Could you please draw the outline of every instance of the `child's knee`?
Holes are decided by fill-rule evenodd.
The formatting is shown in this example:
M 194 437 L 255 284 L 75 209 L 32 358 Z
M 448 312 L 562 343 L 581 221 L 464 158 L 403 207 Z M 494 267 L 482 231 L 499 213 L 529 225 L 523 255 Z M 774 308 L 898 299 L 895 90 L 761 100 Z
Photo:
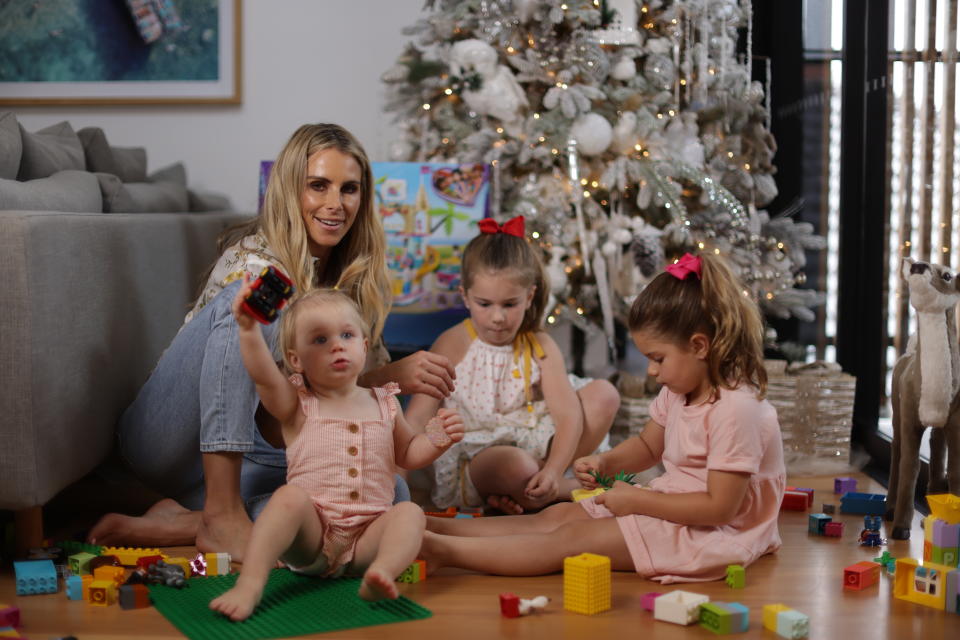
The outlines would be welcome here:
M 270 501 L 287 509 L 293 510 L 301 508 L 308 505 L 312 506 L 312 500 L 307 492 L 299 486 L 286 484 L 279 487 L 271 496 Z
M 619 393 L 613 384 L 605 380 L 595 380 L 581 391 L 581 400 L 588 423 L 605 424 L 609 426 L 621 404 L 621 399 Z
M 417 526 L 422 529 L 426 527 L 426 517 L 421 507 L 415 503 L 411 502 L 401 502 L 393 505 L 390 510 L 394 518 L 403 522 Z

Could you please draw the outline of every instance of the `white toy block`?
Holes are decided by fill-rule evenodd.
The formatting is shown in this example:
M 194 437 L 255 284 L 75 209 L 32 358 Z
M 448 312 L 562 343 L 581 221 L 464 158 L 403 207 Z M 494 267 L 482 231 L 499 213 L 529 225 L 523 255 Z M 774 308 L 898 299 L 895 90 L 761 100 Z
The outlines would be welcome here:
M 699 608 L 701 604 L 709 602 L 709 596 L 681 590 L 677 590 L 660 595 L 654 602 L 654 615 L 655 619 L 682 625 L 688 625 L 699 621 Z
M 777 614 L 777 634 L 782 637 L 794 640 L 807 637 L 809 633 L 809 618 L 804 614 L 792 609 L 786 611 L 782 611 Z

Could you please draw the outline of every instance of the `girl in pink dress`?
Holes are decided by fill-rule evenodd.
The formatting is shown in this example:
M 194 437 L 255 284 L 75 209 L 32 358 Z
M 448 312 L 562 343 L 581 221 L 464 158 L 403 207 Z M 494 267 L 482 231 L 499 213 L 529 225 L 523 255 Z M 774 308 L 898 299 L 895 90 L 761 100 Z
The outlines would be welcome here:
M 762 358 L 763 326 L 759 310 L 722 258 L 707 254 L 697 257 L 686 255 L 643 289 L 631 308 L 628 324 L 633 341 L 649 361 L 648 373 L 664 386 L 650 409 L 651 419 L 639 436 L 624 441 L 613 450 L 577 459 L 573 467 L 584 488 L 597 487 L 592 471 L 613 477 L 618 471 L 637 472 L 662 462 L 666 472 L 644 488 L 617 481 L 607 492 L 580 502 L 554 505 L 532 515 L 460 520 L 429 518 L 422 554 L 434 568 L 449 565 L 503 575 L 538 575 L 561 570 L 564 558 L 586 552 L 608 556 L 615 570 L 630 570 L 663 583 L 722 579 L 729 564 L 746 565 L 781 546 L 777 521 L 786 481 L 780 432 L 775 409 L 763 398 L 767 380 Z
M 370 389 L 356 386 L 367 356 L 369 331 L 352 299 L 342 291 L 315 289 L 297 299 L 281 317 L 279 347 L 289 378 L 278 369 L 256 320 L 241 305 L 251 289 L 248 275 L 233 303 L 244 365 L 253 379 L 263 406 L 280 422 L 287 455 L 287 484 L 278 488 L 255 523 L 246 549 L 242 571 L 234 587 L 210 603 L 210 608 L 238 621 L 247 618 L 258 604 L 271 569 L 281 560 L 294 571 L 317 576 L 364 575 L 358 595 L 369 601 L 399 596 L 394 579 L 415 560 L 424 533 L 424 514 L 418 505 L 407 501 L 393 505 L 395 464 L 411 470 L 428 464 L 462 436 L 463 426 L 456 412 L 446 410 L 437 415 L 429 433 L 417 434 L 407 425 L 393 396 L 400 391 L 396 384 Z

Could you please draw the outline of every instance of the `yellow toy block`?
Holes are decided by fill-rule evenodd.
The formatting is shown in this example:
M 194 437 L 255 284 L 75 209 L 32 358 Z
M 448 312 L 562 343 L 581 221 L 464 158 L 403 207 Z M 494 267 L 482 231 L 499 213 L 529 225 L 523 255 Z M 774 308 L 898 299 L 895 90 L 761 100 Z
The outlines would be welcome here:
M 107 606 L 116 602 L 117 594 L 117 585 L 111 580 L 93 580 L 89 585 L 88 595 L 89 594 L 87 602 L 92 605 L 97 606 Z
M 947 589 L 947 574 L 954 571 L 956 567 L 909 558 L 901 558 L 896 560 L 896 565 L 894 576 L 893 595 L 900 599 L 937 609 L 945 610 L 945 600 Z
M 598 487 L 592 490 L 582 489 L 576 489 L 571 492 L 572 499 L 575 503 L 585 499 L 599 495 L 605 492 L 604 487 Z
M 591 615 L 611 609 L 611 566 L 609 557 L 587 553 L 564 558 L 564 581 L 563 586 L 564 608 L 570 611 Z
M 934 515 L 930 515 L 923 518 L 922 527 L 924 535 L 924 540 L 928 542 L 932 545 L 933 541 L 933 537 L 934 521 L 938 519 Z
M 206 576 L 221 575 L 226 575 L 231 573 L 231 557 L 229 553 L 223 552 L 212 553 L 205 553 L 205 558 L 207 563 L 206 572 Z
M 190 577 L 192 573 L 192 567 L 189 559 L 182 557 L 168 557 L 163 560 L 169 565 L 179 566 L 183 570 L 186 577 Z
M 110 565 L 107 565 L 96 568 L 93 574 L 93 579 L 96 581 L 104 580 L 111 581 L 118 585 L 122 584 L 125 580 L 125 570 L 123 567 Z
M 9 627 L 0 628 L 0 637 L 22 638 L 20 635 L 15 628 Z
M 82 600 L 89 601 L 89 587 L 94 579 L 93 575 L 88 573 L 81 576 L 81 581 L 82 585 L 81 596 Z
M 114 547 L 104 547 L 100 555 L 115 555 L 123 566 L 136 566 L 139 558 L 147 556 L 162 555 L 159 548 L 148 549 L 144 548 Z
M 926 496 L 927 500 L 929 506 L 933 517 L 943 520 L 948 524 L 953 525 L 960 524 L 960 496 L 958 496 L 947 493 L 945 494 L 931 494 Z
M 781 603 L 769 604 L 764 606 L 762 616 L 764 629 L 765 628 L 775 633 L 777 632 L 777 620 L 779 612 L 791 610 L 789 609 L 791 608 Z

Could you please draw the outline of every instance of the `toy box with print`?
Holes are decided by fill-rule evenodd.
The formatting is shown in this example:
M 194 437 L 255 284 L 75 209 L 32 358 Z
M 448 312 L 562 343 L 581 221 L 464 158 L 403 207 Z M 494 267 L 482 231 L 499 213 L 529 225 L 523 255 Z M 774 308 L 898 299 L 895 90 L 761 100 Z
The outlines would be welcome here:
M 463 308 L 458 292 L 460 282 L 460 259 L 462 248 L 477 232 L 476 223 L 486 215 L 489 190 L 488 167 L 483 164 L 422 163 L 410 162 L 374 162 L 375 199 L 388 239 L 388 263 L 392 277 L 394 312 L 420 314 Z

